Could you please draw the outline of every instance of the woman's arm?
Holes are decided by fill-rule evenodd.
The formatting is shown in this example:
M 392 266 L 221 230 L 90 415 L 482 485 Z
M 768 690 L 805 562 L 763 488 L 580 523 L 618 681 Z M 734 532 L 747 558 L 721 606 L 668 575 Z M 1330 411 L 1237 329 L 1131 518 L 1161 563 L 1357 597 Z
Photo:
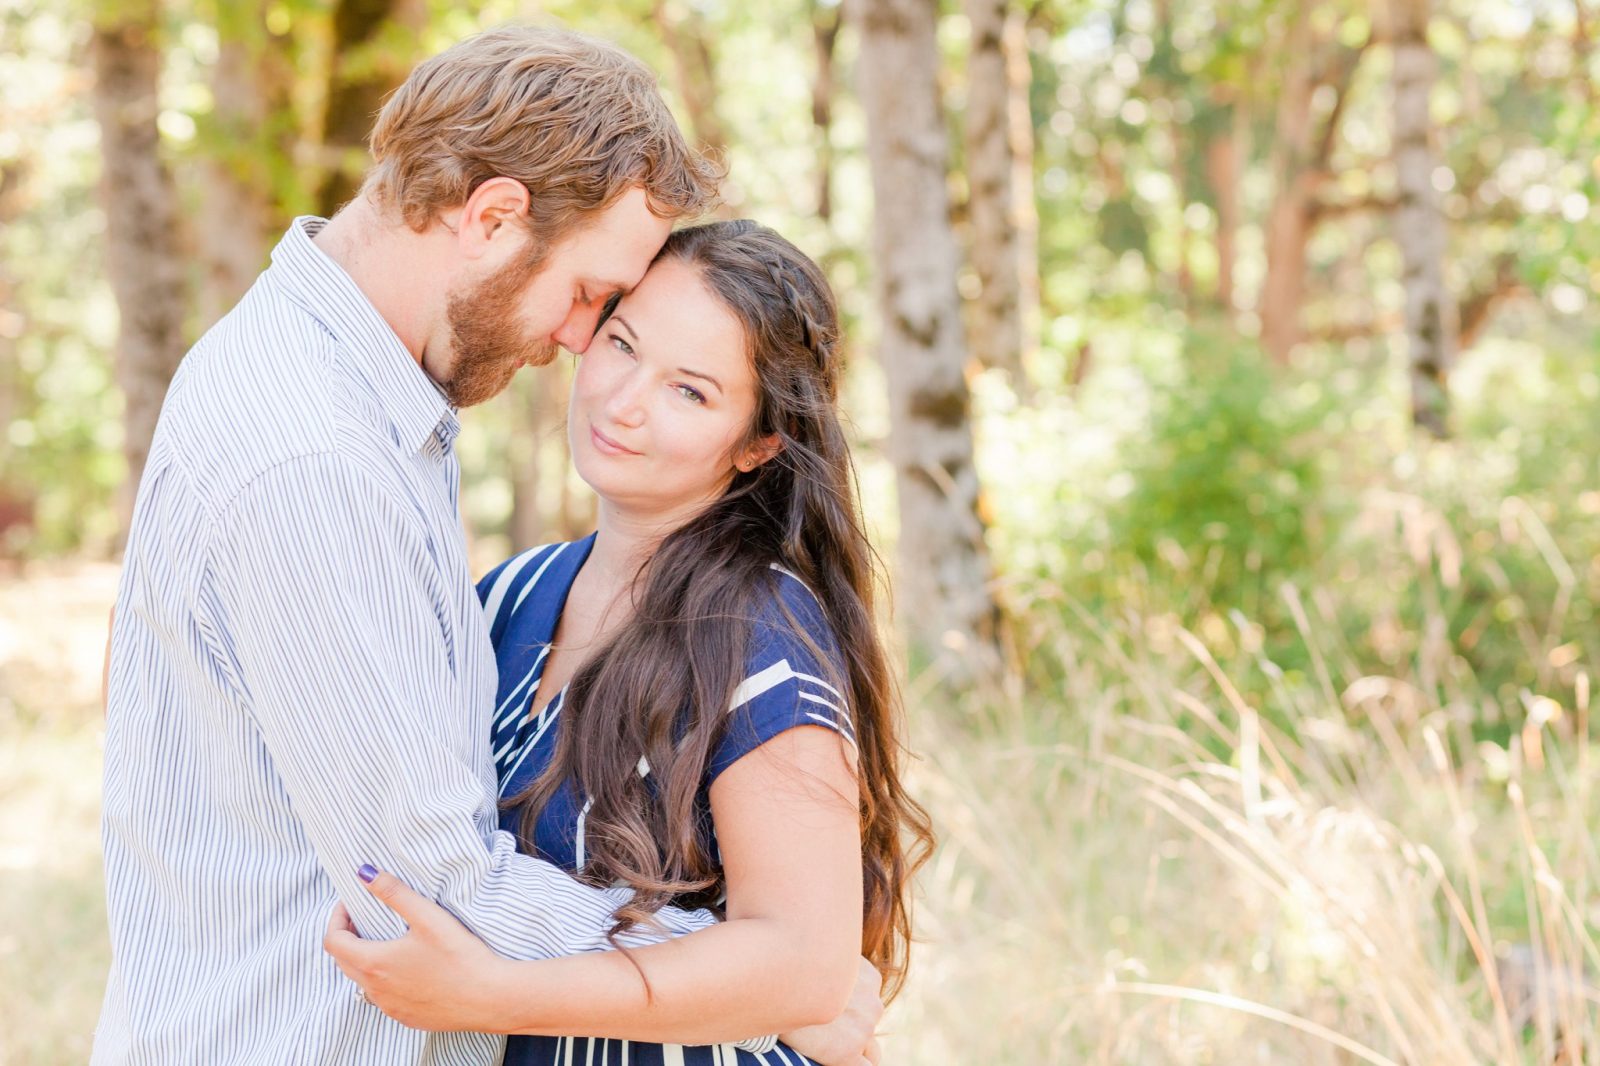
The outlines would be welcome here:
M 379 891 L 380 898 L 392 895 L 413 931 L 398 941 L 366 942 L 331 930 L 326 947 L 383 1010 L 413 1027 L 563 1035 L 597 1035 L 661 1043 L 717 1043 L 833 1021 L 844 1009 L 857 979 L 861 938 L 862 885 L 857 786 L 848 747 L 836 731 L 804 725 L 781 733 L 730 766 L 713 783 L 710 803 L 729 888 L 726 923 L 630 953 L 603 952 L 538 962 L 514 962 L 493 954 L 443 911 L 399 888 Z

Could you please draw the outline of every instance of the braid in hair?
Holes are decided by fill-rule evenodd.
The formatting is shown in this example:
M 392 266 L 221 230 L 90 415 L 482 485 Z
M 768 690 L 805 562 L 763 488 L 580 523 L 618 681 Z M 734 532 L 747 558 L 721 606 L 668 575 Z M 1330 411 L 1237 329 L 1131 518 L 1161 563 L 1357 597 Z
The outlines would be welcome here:
M 784 273 L 779 259 L 767 261 L 766 267 L 773 284 L 787 298 L 790 309 L 799 324 L 801 344 L 812 353 L 819 369 L 823 370 L 830 388 L 830 399 L 836 388 L 837 370 L 832 357 L 837 340 L 837 328 L 826 329 L 816 318 L 807 301 Z

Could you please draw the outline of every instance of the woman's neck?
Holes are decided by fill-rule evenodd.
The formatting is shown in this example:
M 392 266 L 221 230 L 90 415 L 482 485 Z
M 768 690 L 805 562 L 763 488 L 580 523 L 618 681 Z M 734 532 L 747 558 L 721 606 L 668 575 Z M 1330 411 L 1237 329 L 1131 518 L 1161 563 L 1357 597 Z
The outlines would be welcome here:
M 601 499 L 597 511 L 597 529 L 595 543 L 583 567 L 596 588 L 622 591 L 629 587 L 665 537 L 680 527 L 705 506 L 703 502 L 687 506 L 668 513 L 635 511 Z

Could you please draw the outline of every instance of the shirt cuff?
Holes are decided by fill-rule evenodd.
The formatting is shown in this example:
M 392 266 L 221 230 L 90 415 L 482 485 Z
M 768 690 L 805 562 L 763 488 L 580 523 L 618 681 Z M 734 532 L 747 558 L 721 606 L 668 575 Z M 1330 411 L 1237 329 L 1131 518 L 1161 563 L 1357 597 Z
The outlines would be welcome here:
M 778 1038 L 775 1034 L 761 1037 L 748 1039 L 736 1042 L 734 1046 L 739 1049 L 754 1054 L 765 1054 L 773 1050 L 778 1042 Z

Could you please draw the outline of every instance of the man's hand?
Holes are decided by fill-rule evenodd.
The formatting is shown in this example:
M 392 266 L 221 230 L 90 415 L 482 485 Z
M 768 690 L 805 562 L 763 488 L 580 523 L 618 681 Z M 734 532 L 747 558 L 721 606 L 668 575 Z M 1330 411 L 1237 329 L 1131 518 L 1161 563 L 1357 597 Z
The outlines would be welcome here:
M 784 1043 L 823 1066 L 879 1066 L 881 1058 L 875 1032 L 885 1009 L 881 1000 L 882 976 L 864 957 L 860 962 L 857 981 L 849 1003 L 839 1017 L 824 1025 L 807 1027 L 780 1035 Z

